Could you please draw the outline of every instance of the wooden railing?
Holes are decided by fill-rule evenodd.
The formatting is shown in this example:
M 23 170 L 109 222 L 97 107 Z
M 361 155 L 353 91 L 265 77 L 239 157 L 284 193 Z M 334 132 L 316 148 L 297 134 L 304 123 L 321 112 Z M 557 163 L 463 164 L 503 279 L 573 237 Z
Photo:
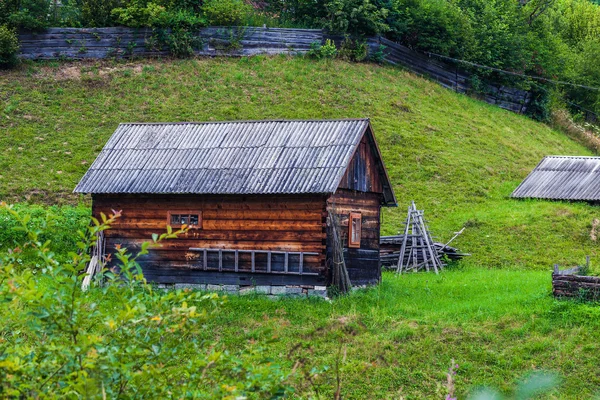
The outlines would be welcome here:
M 202 266 L 203 270 L 219 271 L 262 273 L 298 275 L 319 275 L 316 273 L 303 270 L 305 265 L 304 256 L 318 256 L 320 253 L 310 252 L 292 252 L 280 251 L 258 250 L 211 249 L 207 248 L 189 248 L 190 252 L 202 252 Z M 266 255 L 266 267 L 263 271 L 256 268 L 256 254 L 262 254 Z M 283 255 L 283 270 L 273 270 L 273 255 Z M 240 268 L 240 254 L 250 254 L 250 268 Z M 234 255 L 234 264 L 232 269 L 224 267 L 224 254 Z M 291 271 L 290 256 L 298 256 L 297 271 Z M 210 253 L 216 254 L 218 257 L 217 265 L 210 265 L 209 258 Z

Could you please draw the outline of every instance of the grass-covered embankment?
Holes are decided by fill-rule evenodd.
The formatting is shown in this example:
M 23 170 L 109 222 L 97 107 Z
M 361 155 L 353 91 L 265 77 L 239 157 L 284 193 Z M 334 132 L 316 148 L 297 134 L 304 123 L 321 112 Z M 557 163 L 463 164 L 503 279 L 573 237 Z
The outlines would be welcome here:
M 331 367 L 316 383 L 328 399 L 335 388 L 335 363 L 342 348 L 341 375 L 344 398 L 442 398 L 444 373 L 453 357 L 461 366 L 457 379 L 460 396 L 474 384 L 489 384 L 508 390 L 523 373 L 536 368 L 553 369 L 565 377 L 557 398 L 587 398 L 597 389 L 598 311 L 594 306 L 553 300 L 550 295 L 550 268 L 553 263 L 575 264 L 591 254 L 593 266 L 597 261 L 597 245 L 590 237 L 591 221 L 600 214 L 593 205 L 556 202 L 510 200 L 508 195 L 545 154 L 590 155 L 589 151 L 550 127 L 449 91 L 397 68 L 335 61 L 328 63 L 285 57 L 245 59 L 212 59 L 89 64 L 34 64 L 0 75 L 0 200 L 35 203 L 33 211 L 40 213 L 39 205 L 64 204 L 52 234 L 67 248 L 70 241 L 59 232 L 73 234 L 77 226 L 83 227 L 88 198 L 74 196 L 71 191 L 120 121 L 189 121 L 246 119 L 370 117 L 401 207 L 384 211 L 383 234 L 397 233 L 410 199 L 425 209 L 433 231 L 445 240 L 464 225 L 468 229 L 454 244 L 474 255 L 463 262 L 463 268 L 436 276 L 429 274 L 401 276 L 385 275 L 382 285 L 329 303 L 321 301 L 271 300 L 256 298 L 232 298 L 204 332 L 231 352 L 245 344 L 257 342 L 290 370 L 301 359 L 294 381 L 298 395 L 306 398 L 315 393 L 301 369 Z M 5 233 L 2 246 L 11 245 L 15 236 Z M 6 233 L 11 223 L 1 222 Z M 69 205 L 84 203 L 73 211 Z
M 0 198 L 12 202 L 26 201 L 47 204 L 88 202 L 70 193 L 120 121 L 189 121 L 290 118 L 295 119 L 370 117 L 401 207 L 384 211 L 383 234 L 396 234 L 410 199 L 425 210 L 434 232 L 445 240 L 464 225 L 469 229 L 454 243 L 474 255 L 465 263 L 489 267 L 521 267 L 546 269 L 554 263 L 571 264 L 582 261 L 588 253 L 596 260 L 596 245 L 588 238 L 592 219 L 598 215 L 595 208 L 585 204 L 510 200 L 508 195 L 545 154 L 590 155 L 589 151 L 548 126 L 452 92 L 397 68 L 337 61 L 317 62 L 300 58 L 256 57 L 240 59 L 204 59 L 180 61 L 146 61 L 134 63 L 75 63 L 31 64 L 0 76 L 0 130 Z

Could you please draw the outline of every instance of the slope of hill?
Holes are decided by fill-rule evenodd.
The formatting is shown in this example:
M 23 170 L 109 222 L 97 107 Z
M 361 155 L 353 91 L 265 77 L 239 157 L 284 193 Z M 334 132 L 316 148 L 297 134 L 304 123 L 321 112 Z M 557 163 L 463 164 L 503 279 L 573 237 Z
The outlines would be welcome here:
M 571 264 L 582 261 L 586 253 L 596 257 L 595 243 L 590 238 L 591 221 L 600 213 L 591 205 L 538 201 L 516 201 L 508 198 L 509 194 L 545 154 L 590 155 L 590 152 L 561 133 L 544 125 L 444 89 L 435 84 L 393 67 L 341 62 L 317 62 L 300 58 L 274 57 L 256 57 L 244 59 L 207 59 L 176 61 L 143 61 L 132 63 L 71 63 L 33 64 L 0 75 L 0 199 L 18 202 L 73 204 L 90 200 L 73 196 L 71 191 L 119 122 L 231 120 L 244 119 L 370 117 L 401 207 L 384 211 L 383 234 L 398 232 L 410 199 L 425 210 L 433 230 L 443 241 L 465 225 L 467 231 L 454 243 L 474 255 L 464 263 L 489 267 L 520 267 L 548 269 L 552 263 Z

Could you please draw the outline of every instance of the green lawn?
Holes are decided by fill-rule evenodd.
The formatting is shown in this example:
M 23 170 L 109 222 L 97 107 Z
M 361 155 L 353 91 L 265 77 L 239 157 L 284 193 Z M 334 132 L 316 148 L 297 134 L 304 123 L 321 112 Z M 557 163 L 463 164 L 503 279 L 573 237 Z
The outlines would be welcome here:
M 381 285 L 331 302 L 286 299 L 275 301 L 264 298 L 232 297 L 206 330 L 207 337 L 218 337 L 225 347 L 234 349 L 255 341 L 265 346 L 265 351 L 290 369 L 300 360 L 295 382 L 298 394 L 307 397 L 315 391 L 301 372 L 327 365 L 331 368 L 315 381 L 324 398 L 331 398 L 336 386 L 335 364 L 339 361 L 343 397 L 352 399 L 405 398 L 409 399 L 444 398 L 445 374 L 453 358 L 460 367 L 456 379 L 459 399 L 479 385 L 488 385 L 509 393 L 521 377 L 533 370 L 551 370 L 559 373 L 563 381 L 550 398 L 573 399 L 591 398 L 600 388 L 598 356 L 600 352 L 600 307 L 574 302 L 553 300 L 551 296 L 550 273 L 538 271 L 489 270 L 477 268 L 448 271 L 438 276 L 431 274 L 412 274 L 400 276 L 387 272 Z
M 554 301 L 550 295 L 550 269 L 552 264 L 575 265 L 591 255 L 593 269 L 600 262 L 597 245 L 590 237 L 591 221 L 600 217 L 597 207 L 579 203 L 510 200 L 509 194 L 545 154 L 590 155 L 590 151 L 550 127 L 450 91 L 395 67 L 339 62 L 321 62 L 289 57 L 257 57 L 240 59 L 204 59 L 177 61 L 27 64 L 17 71 L 0 72 L 0 199 L 20 203 L 20 210 L 35 210 L 37 222 L 48 204 L 59 217 L 50 236 L 66 252 L 70 242 L 65 233 L 84 226 L 90 199 L 70 193 L 119 122 L 188 121 L 292 118 L 296 119 L 370 117 L 401 207 L 383 210 L 383 234 L 396 234 L 411 199 L 424 209 L 433 231 L 443 241 L 465 225 L 465 233 L 453 243 L 473 256 L 438 277 L 431 274 L 400 276 L 385 274 L 382 285 L 330 302 L 233 297 L 205 331 L 207 336 L 216 337 L 223 347 L 233 350 L 255 340 L 291 370 L 298 360 L 295 384 L 299 396 L 307 398 L 317 389 L 329 399 L 335 387 L 335 360 L 340 358 L 340 374 L 344 398 L 443 398 L 445 373 L 453 357 L 460 366 L 456 382 L 461 396 L 474 385 L 489 384 L 507 391 L 528 370 L 542 368 L 558 371 L 565 378 L 555 398 L 589 398 L 600 386 L 598 367 L 600 308 L 591 305 Z M 12 244 L 11 222 L 0 214 L 0 248 Z M 311 384 L 301 372 L 327 365 L 331 368 Z

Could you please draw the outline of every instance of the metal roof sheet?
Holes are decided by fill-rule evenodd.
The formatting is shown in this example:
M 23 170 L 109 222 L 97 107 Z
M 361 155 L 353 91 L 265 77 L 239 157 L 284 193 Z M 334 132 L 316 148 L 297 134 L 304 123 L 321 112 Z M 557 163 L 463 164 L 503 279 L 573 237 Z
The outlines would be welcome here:
M 347 119 L 343 120 L 288 120 L 184 123 L 126 123 L 119 126 L 75 189 L 76 193 L 128 193 L 255 194 L 334 193 L 362 137 L 370 125 L 368 119 Z M 381 160 L 383 174 L 385 204 L 395 204 L 395 198 Z
M 568 156 L 546 156 L 515 190 L 510 197 L 517 198 L 531 198 L 565 200 L 572 200 L 593 201 L 600 200 L 600 157 Z

